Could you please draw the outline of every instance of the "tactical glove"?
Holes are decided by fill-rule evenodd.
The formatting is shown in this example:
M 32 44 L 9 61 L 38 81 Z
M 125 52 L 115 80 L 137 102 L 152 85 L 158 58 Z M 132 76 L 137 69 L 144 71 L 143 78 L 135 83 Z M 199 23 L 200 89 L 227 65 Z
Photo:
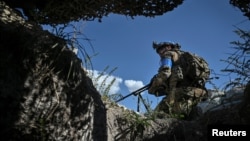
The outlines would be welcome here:
M 165 81 L 167 80 L 161 77 L 165 77 L 165 75 L 160 75 L 158 74 L 156 75 L 152 78 L 150 84 L 151 82 L 150 88 L 149 86 L 148 93 L 151 94 L 152 94 L 156 96 L 161 96 L 166 94 L 166 83 Z

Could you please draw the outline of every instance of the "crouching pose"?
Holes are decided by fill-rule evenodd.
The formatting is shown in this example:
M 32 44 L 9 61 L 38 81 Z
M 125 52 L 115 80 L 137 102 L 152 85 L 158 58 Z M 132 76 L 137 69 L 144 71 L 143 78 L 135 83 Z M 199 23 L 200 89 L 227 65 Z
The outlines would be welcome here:
M 155 110 L 157 112 L 159 117 L 169 117 L 175 115 L 180 115 L 185 117 L 183 118 L 189 118 L 191 114 L 190 114 L 195 108 L 198 103 L 199 102 L 206 97 L 207 93 L 205 86 L 206 81 L 209 79 L 210 71 L 207 62 L 203 58 L 191 53 L 182 51 L 180 50 L 181 46 L 177 43 L 165 42 L 157 44 L 158 43 L 153 42 L 153 47 L 156 51 L 156 52 L 160 57 L 160 67 L 157 74 L 151 79 L 151 84 L 147 92 L 156 96 L 165 96 L 162 100 L 157 106 Z

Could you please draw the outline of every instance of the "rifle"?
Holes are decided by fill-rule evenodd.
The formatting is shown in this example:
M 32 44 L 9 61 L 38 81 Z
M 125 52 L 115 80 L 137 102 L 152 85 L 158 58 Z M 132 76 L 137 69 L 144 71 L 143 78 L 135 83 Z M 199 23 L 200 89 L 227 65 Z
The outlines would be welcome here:
M 126 98 L 132 95 L 136 96 L 140 94 L 142 92 L 148 89 L 150 85 L 151 84 L 148 84 L 143 87 L 125 96 L 114 102 L 118 102 L 125 99 Z
M 141 91 L 142 92 L 149 89 L 149 88 L 151 84 L 151 83 L 148 84 L 141 88 L 125 96 L 121 98 L 114 102 L 118 102 L 125 99 L 126 98 L 132 95 L 137 96 L 138 94 L 138 101 L 137 110 L 139 113 L 139 107 L 140 101 L 141 99 L 143 103 L 148 112 L 149 112 L 149 109 L 146 104 L 144 100 L 141 95 Z

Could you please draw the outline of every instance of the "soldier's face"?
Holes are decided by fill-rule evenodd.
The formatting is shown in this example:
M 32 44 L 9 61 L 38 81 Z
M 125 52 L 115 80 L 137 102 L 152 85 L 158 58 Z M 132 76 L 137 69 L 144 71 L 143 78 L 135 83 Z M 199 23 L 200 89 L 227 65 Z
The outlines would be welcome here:
M 165 54 L 165 52 L 169 51 L 173 48 L 171 46 L 167 45 L 168 46 L 159 47 L 161 48 L 157 49 L 157 52 L 160 56 Z

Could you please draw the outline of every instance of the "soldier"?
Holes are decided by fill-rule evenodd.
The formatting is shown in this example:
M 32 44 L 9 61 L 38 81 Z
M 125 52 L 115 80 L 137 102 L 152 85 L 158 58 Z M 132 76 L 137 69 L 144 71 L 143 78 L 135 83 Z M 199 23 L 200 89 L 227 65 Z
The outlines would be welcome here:
M 206 96 L 207 92 L 205 87 L 205 83 L 208 79 L 210 72 L 207 64 L 204 60 L 200 59 L 192 59 L 194 55 L 189 54 L 191 53 L 185 52 L 180 50 L 181 46 L 177 43 L 169 42 L 163 42 L 158 44 L 153 41 L 153 47 L 156 51 L 156 52 L 160 57 L 160 67 L 157 74 L 152 78 L 150 86 L 147 93 L 157 96 L 161 96 L 166 95 L 162 100 L 157 106 L 155 110 L 157 114 L 160 118 L 165 116 L 169 117 L 176 116 L 184 116 L 184 118 L 190 117 L 190 113 L 195 106 L 197 105 L 200 100 Z

